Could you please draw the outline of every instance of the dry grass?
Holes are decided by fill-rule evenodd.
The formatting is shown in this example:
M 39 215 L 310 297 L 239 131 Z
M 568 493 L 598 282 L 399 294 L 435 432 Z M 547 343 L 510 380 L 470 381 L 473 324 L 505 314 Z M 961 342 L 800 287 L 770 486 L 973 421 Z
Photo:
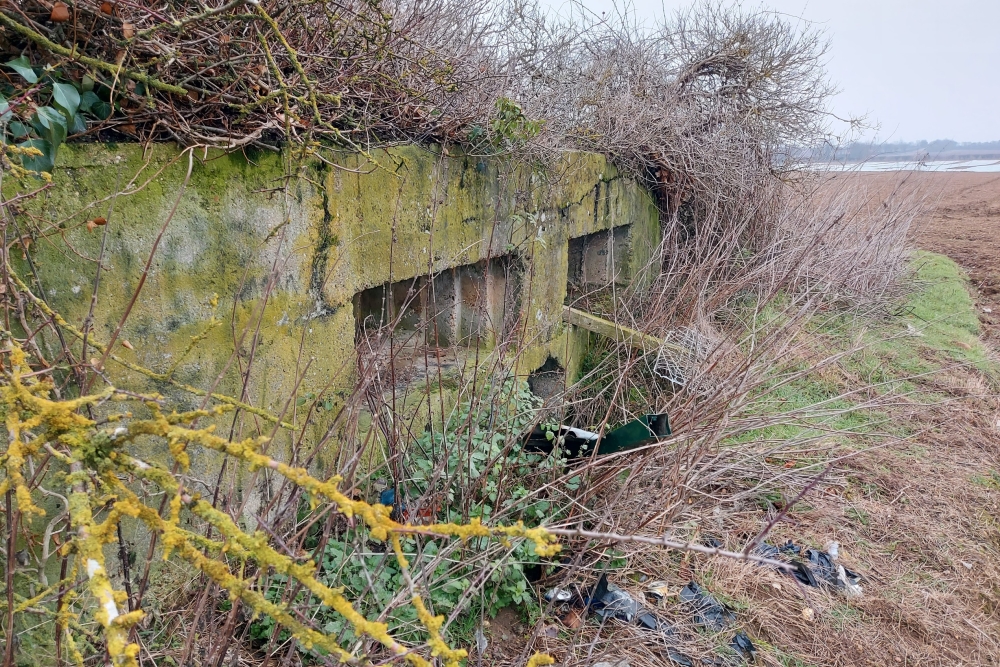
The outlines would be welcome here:
M 887 394 L 869 404 L 866 419 L 882 422 L 881 428 L 853 433 L 833 425 L 815 441 L 791 431 L 770 443 L 758 437 L 730 448 L 719 442 L 714 456 L 684 458 L 683 501 L 665 523 L 678 538 L 720 539 L 726 548 L 738 551 L 778 514 L 779 521 L 767 539 L 776 544 L 788 540 L 817 549 L 838 541 L 843 564 L 865 576 L 862 598 L 797 586 L 791 578 L 751 564 L 666 552 L 636 545 L 620 546 L 628 565 L 612 574 L 612 580 L 652 607 L 641 581 L 665 580 L 675 592 L 690 580 L 697 580 L 738 611 L 738 623 L 761 648 L 760 662 L 771 665 L 995 665 L 1000 643 L 1000 535 L 996 519 L 1000 495 L 1000 409 L 995 378 L 970 365 L 955 365 L 947 348 L 933 348 L 939 338 L 909 337 L 871 345 L 864 353 L 879 356 L 892 372 L 892 359 L 905 359 L 900 349 L 907 348 L 938 370 L 909 380 L 906 394 Z M 555 617 L 545 617 L 535 632 L 552 624 L 562 629 L 557 638 L 541 637 L 533 642 L 555 652 L 566 665 L 590 665 L 600 659 L 628 659 L 630 665 L 663 665 L 666 650 L 648 632 L 613 621 L 601 628 L 594 619 L 583 629 L 565 629 Z M 599 519 L 632 526 L 638 532 L 657 535 L 661 527 L 640 522 L 653 506 L 667 510 L 673 497 L 647 479 L 628 494 L 608 499 Z M 864 389 L 853 398 L 871 397 L 872 384 L 849 357 L 811 371 L 808 382 L 833 383 L 837 394 Z M 663 615 L 683 625 L 676 649 L 697 658 L 729 642 L 732 632 L 713 637 L 694 631 L 674 598 L 661 605 Z M 802 362 L 829 354 L 828 334 L 812 335 L 795 351 Z M 835 466 L 807 496 L 786 514 L 777 513 L 828 461 Z M 662 475 L 669 457 L 661 453 L 654 464 L 630 459 L 626 487 L 650 467 Z M 593 560 L 581 571 L 570 569 L 560 581 L 593 582 L 599 562 Z M 764 422 L 804 424 L 787 411 Z M 889 329 L 900 328 L 909 315 L 886 319 Z

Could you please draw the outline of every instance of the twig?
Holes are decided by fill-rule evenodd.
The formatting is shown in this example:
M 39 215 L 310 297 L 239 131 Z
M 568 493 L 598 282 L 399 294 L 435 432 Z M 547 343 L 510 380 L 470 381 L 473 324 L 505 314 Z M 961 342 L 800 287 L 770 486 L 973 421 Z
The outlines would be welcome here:
M 638 543 L 664 547 L 669 549 L 723 557 L 741 561 L 753 562 L 785 570 L 795 568 L 787 563 L 746 553 L 736 552 L 689 542 L 680 542 L 672 540 L 665 536 L 659 537 L 654 537 L 639 535 L 625 535 L 616 533 L 591 531 L 579 529 L 545 528 L 548 533 L 563 537 L 571 537 L 622 543 Z M 409 532 L 419 532 L 419 529 L 413 529 Z

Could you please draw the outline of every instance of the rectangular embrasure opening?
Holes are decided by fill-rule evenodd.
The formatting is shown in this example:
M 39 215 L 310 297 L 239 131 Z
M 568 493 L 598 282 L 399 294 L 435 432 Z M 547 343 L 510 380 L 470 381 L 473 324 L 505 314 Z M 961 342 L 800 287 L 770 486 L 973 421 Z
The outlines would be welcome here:
M 618 227 L 570 239 L 568 249 L 567 300 L 571 302 L 586 294 L 595 292 L 614 283 L 621 283 L 626 281 L 625 267 L 629 246 L 630 225 L 623 225 Z
M 450 365 L 459 361 L 463 350 L 483 346 L 491 347 L 508 340 L 516 330 L 520 304 L 520 262 L 513 256 L 504 256 L 452 268 L 430 276 L 426 275 L 374 287 L 355 294 L 353 301 L 356 330 L 356 343 L 360 353 L 374 353 L 381 357 L 390 357 L 397 366 L 426 365 L 433 357 L 435 366 Z

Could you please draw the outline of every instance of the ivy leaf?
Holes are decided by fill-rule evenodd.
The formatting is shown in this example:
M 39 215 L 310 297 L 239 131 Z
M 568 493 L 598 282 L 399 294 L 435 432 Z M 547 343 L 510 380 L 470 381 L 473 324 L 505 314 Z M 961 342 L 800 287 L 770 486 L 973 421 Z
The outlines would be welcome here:
M 35 117 L 32 119 L 32 123 L 52 146 L 53 150 L 66 140 L 68 125 L 66 118 L 62 113 L 51 107 L 39 107 L 36 112 Z
M 81 95 L 79 109 L 81 112 L 88 113 L 102 120 L 106 120 L 111 114 L 112 110 L 110 104 L 102 100 L 95 92 L 88 90 Z
M 15 139 L 20 139 L 29 135 L 30 128 L 20 121 L 11 121 L 9 127 L 10 131 Z
M 78 112 L 73 117 L 72 122 L 69 129 L 69 133 L 74 134 L 80 133 L 86 131 L 86 123 L 82 116 Z
M 37 83 L 38 78 L 26 56 L 23 55 L 18 58 L 8 62 L 5 64 L 23 77 L 28 83 L 32 84 Z
M 108 119 L 112 113 L 112 108 L 110 104 L 100 99 L 92 105 L 90 112 L 95 116 L 102 120 Z
M 56 105 L 64 111 L 68 117 L 72 118 L 80 107 L 81 99 L 80 95 L 76 88 L 70 84 L 60 83 L 53 83 L 53 99 Z
M 80 111 L 85 112 L 90 112 L 96 104 L 101 102 L 100 98 L 92 90 L 88 90 L 81 95 L 80 102 Z

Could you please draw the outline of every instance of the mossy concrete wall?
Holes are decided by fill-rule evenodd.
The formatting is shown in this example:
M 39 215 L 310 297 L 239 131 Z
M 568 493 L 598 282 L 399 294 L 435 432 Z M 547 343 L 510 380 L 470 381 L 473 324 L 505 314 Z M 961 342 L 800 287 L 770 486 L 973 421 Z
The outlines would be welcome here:
M 81 326 L 88 312 L 104 228 L 88 230 L 86 221 L 100 216 L 109 218 L 102 276 L 93 329 L 98 340 L 107 340 L 122 316 L 161 228 L 169 219 L 142 292 L 126 322 L 114 354 L 162 372 L 172 367 L 179 382 L 241 396 L 241 373 L 249 368 L 246 401 L 274 413 L 282 412 L 297 382 L 299 394 L 349 392 L 355 380 L 353 296 L 363 289 L 509 253 L 519 254 L 527 267 L 521 300 L 523 342 L 516 371 L 526 375 L 552 356 L 571 372 L 578 367 L 583 333 L 574 332 L 559 318 L 566 293 L 568 239 L 617 226 L 631 225 L 626 275 L 647 281 L 646 268 L 658 242 L 658 216 L 649 194 L 596 154 L 569 154 L 550 171 L 505 170 L 497 162 L 413 146 L 377 152 L 373 161 L 356 154 L 341 155 L 333 162 L 274 153 L 194 153 L 190 179 L 184 184 L 191 156 L 170 146 L 104 145 L 62 147 L 52 185 L 27 206 L 20 227 L 35 237 L 29 250 L 47 301 L 70 322 Z M 151 382 L 113 363 L 106 370 L 119 386 L 170 393 L 194 407 L 200 399 Z M 207 337 L 181 359 L 192 338 L 207 333 Z M 222 325 L 209 328 L 213 315 Z M 18 261 L 23 276 L 30 268 Z

